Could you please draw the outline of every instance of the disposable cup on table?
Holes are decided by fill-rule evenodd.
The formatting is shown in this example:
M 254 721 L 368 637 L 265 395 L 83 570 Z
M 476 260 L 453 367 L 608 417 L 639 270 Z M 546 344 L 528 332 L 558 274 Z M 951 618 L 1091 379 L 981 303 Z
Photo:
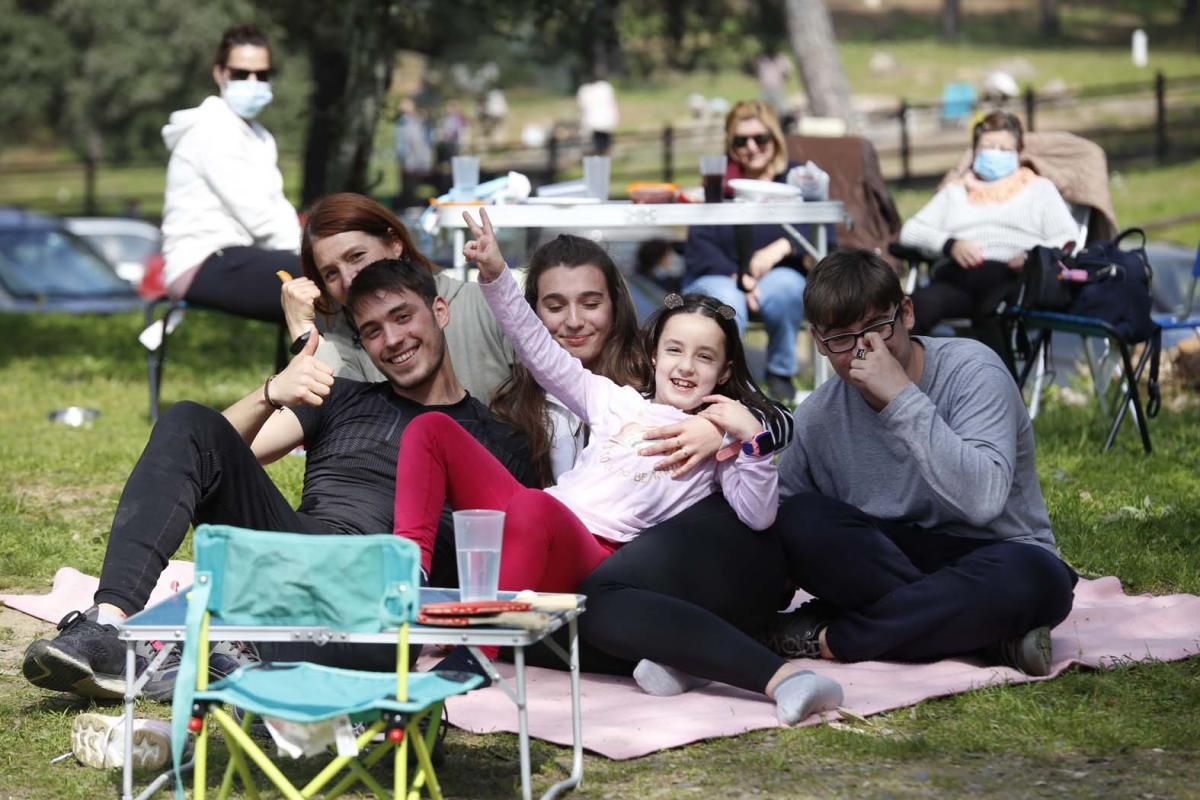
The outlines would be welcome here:
M 505 513 L 497 510 L 473 509 L 453 511 L 453 521 L 457 556 L 460 596 L 463 601 L 496 599 L 497 593 Z
M 451 163 L 452 169 L 453 189 L 456 195 L 461 195 L 473 193 L 479 183 L 479 173 L 480 161 L 477 156 L 453 156 Z
M 724 180 L 727 164 L 727 157 L 723 155 L 714 155 L 710 156 L 700 156 L 699 163 L 706 203 L 723 202 Z
M 585 156 L 583 160 L 583 177 L 587 190 L 588 196 L 604 201 L 608 200 L 611 171 L 611 159 L 607 156 Z

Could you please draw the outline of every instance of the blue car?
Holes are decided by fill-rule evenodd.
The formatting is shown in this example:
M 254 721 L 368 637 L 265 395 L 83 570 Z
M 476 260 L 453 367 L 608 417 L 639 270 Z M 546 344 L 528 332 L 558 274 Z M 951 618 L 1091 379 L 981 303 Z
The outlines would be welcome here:
M 141 303 L 135 291 L 93 247 L 67 229 L 57 218 L 14 209 L 0 208 L 0 311 L 36 312 L 41 311 L 62 311 L 82 313 L 109 313 L 139 308 Z

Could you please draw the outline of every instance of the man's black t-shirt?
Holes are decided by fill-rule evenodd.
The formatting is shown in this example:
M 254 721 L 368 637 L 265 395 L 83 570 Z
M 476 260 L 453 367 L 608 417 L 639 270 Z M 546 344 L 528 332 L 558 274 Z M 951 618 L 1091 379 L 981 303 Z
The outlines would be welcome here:
M 453 418 L 486 447 L 524 486 L 536 486 L 525 437 L 494 418 L 485 406 L 468 394 L 456 404 L 427 407 L 398 396 L 387 382 L 367 383 L 338 378 L 321 407 L 292 407 L 303 428 L 307 460 L 302 498 L 298 511 L 328 523 L 334 531 L 349 533 L 392 533 L 398 447 L 403 430 L 414 417 L 428 411 L 439 411 Z

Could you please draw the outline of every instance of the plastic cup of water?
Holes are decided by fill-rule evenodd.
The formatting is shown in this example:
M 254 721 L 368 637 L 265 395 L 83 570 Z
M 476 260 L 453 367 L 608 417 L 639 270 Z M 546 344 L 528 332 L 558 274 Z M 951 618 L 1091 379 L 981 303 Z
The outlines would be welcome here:
M 585 156 L 583 160 L 583 176 L 588 196 L 604 201 L 608 200 L 611 171 L 611 159 L 607 156 Z
M 504 522 L 505 515 L 503 511 L 479 509 L 453 511 L 453 517 L 460 591 L 460 596 L 463 601 L 496 599 L 497 595 Z
M 479 175 L 480 161 L 478 156 L 454 156 L 451 163 L 452 169 L 453 188 L 456 194 L 464 195 L 473 193 L 479 183 Z

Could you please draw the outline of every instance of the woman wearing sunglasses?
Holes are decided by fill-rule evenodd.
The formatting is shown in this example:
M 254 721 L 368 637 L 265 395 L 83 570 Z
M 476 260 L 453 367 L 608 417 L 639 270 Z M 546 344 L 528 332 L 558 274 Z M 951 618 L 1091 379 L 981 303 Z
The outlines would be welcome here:
M 803 315 L 802 296 L 805 284 L 802 252 L 780 225 L 700 226 L 691 228 L 686 242 L 684 292 L 707 294 L 735 308 L 739 329 L 744 332 L 750 312 L 759 313 L 768 328 L 767 387 L 769 394 L 782 402 L 791 402 L 794 394 L 793 377 L 796 372 L 795 340 Z M 725 127 L 729 165 L 726 177 L 784 182 L 790 168 L 800 165 L 788 162 L 785 139 L 774 111 L 762 100 L 738 102 L 727 116 Z
M 171 156 L 168 164 L 162 227 L 167 292 L 173 298 L 259 320 L 283 322 L 277 269 L 297 273 L 300 227 L 295 210 L 284 195 L 275 142 L 270 133 L 254 119 L 272 99 L 272 56 L 268 38 L 253 25 L 239 25 L 225 31 L 217 48 L 211 72 L 220 94 L 208 97 L 197 107 L 174 112 L 161 133 Z

